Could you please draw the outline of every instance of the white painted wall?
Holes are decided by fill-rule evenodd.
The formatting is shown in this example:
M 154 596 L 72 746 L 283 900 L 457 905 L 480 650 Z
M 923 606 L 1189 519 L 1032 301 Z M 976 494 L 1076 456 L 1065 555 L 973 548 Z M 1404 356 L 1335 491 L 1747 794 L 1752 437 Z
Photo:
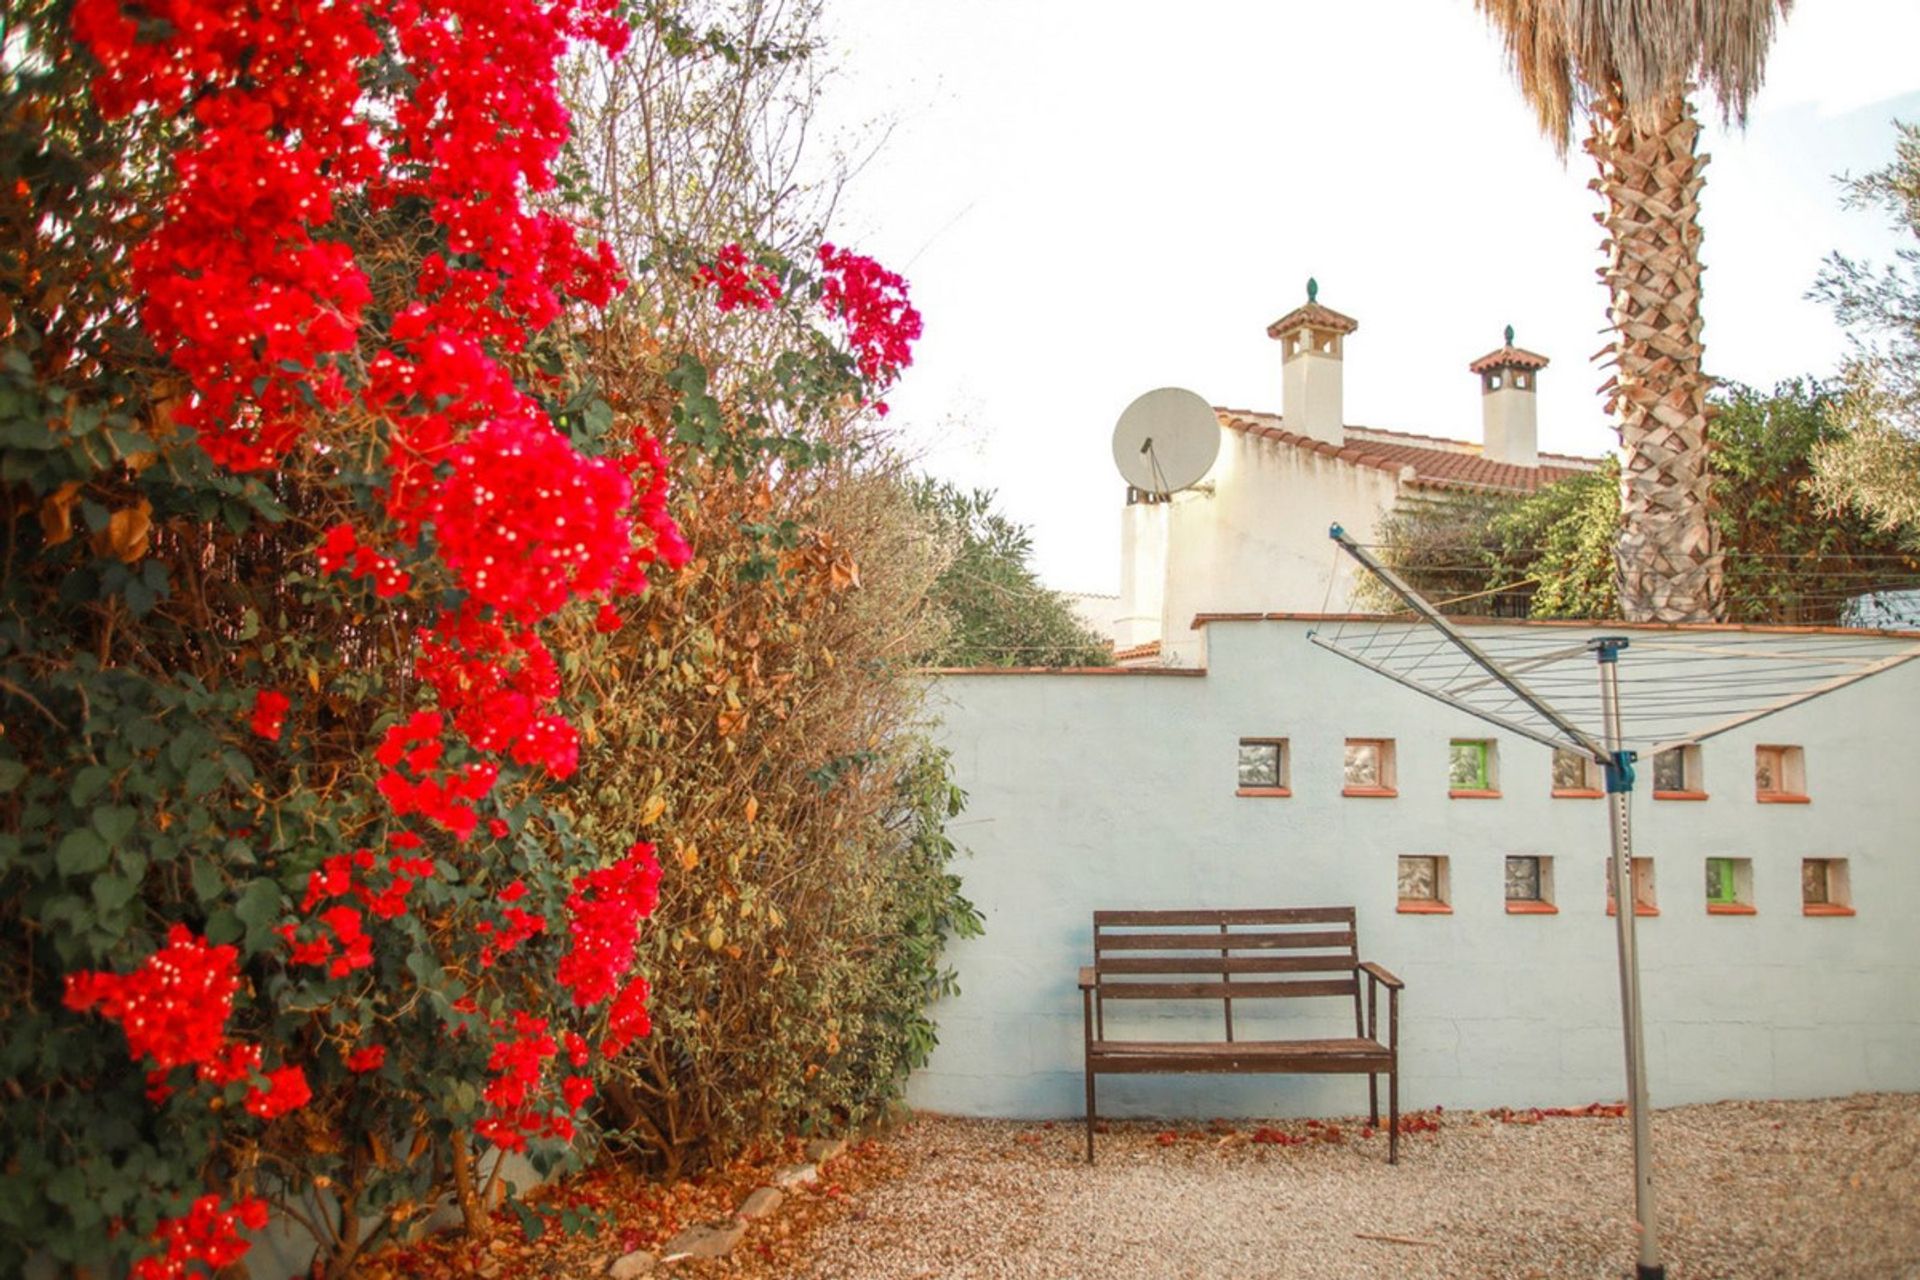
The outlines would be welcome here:
M 1220 456 L 1208 476 L 1215 490 L 1183 492 L 1163 508 L 1169 512 L 1162 611 L 1164 619 L 1163 652 L 1174 666 L 1199 663 L 1205 639 L 1189 626 L 1199 612 L 1313 611 L 1343 608 L 1353 580 L 1353 564 L 1326 535 L 1330 524 L 1345 517 L 1348 531 L 1363 543 L 1373 541 L 1376 520 L 1397 500 L 1398 484 L 1395 476 L 1223 428 Z
M 1240 622 L 1209 625 L 1209 673 L 942 677 L 935 695 L 968 807 L 955 826 L 965 891 L 986 913 L 986 935 L 953 948 L 963 994 L 935 1007 L 942 1045 L 910 1085 L 914 1105 L 941 1112 L 1028 1117 L 1077 1116 L 1082 1106 L 1079 966 L 1090 962 L 1090 916 L 1094 908 L 1356 904 L 1361 953 L 1402 975 L 1403 1106 L 1572 1105 L 1624 1095 L 1613 921 L 1605 914 L 1605 802 L 1550 798 L 1548 750 L 1499 733 L 1502 799 L 1447 799 L 1447 740 L 1488 734 L 1479 722 L 1391 683 L 1307 642 L 1305 623 Z M 1637 854 L 1654 857 L 1661 916 L 1640 919 L 1651 1094 L 1656 1105 L 1745 1097 L 1802 1097 L 1920 1086 L 1920 791 L 1914 784 L 1920 664 L 1911 664 L 1704 744 L 1707 802 L 1652 802 L 1647 769 L 1633 803 Z M 1363 1077 L 1103 1076 L 1102 1113 L 1202 1116 L 1352 1114 L 1365 1109 Z M 1398 743 L 1398 799 L 1351 799 L 1340 796 L 1343 738 L 1389 736 Z M 1238 737 L 1287 736 L 1293 744 L 1291 799 L 1234 796 Z M 1396 913 L 1395 861 L 1402 852 L 1450 856 L 1454 915 Z M 1754 744 L 1803 745 L 1811 805 L 1758 805 L 1752 794 Z M 1849 858 L 1856 918 L 1806 918 L 1800 911 L 1799 865 L 1804 855 Z M 1506 915 L 1502 872 L 1507 853 L 1554 856 L 1558 916 Z M 1706 915 L 1704 858 L 1752 857 L 1757 916 Z M 1341 1000 L 1279 1001 L 1288 1035 L 1351 1016 Z M 1187 1033 L 1218 1036 L 1218 1006 L 1206 1004 Z M 1241 1004 L 1235 1022 L 1244 1039 L 1252 1004 Z

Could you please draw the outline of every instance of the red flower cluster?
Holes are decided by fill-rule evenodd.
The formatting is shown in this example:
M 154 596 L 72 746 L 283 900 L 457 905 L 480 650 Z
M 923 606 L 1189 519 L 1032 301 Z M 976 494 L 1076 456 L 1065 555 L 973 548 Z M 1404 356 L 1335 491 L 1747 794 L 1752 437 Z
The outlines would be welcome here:
M 920 314 L 908 302 L 906 281 L 868 257 L 824 244 L 817 251 L 823 274 L 822 299 L 829 314 L 844 322 L 848 343 L 862 376 L 874 390 L 884 390 L 912 362 L 911 347 L 923 332 Z
M 783 296 L 777 273 L 770 268 L 751 261 L 741 244 L 733 243 L 722 248 L 712 263 L 700 265 L 691 276 L 695 285 L 712 285 L 718 292 L 717 308 L 723 313 L 743 307 L 763 311 L 769 310 Z
M 351 524 L 342 522 L 329 529 L 321 545 L 316 551 L 316 561 L 322 574 L 330 574 L 346 569 L 352 579 L 373 579 L 376 596 L 383 599 L 399 596 L 411 586 L 411 576 L 400 568 L 395 559 L 361 543 L 357 532 Z
M 133 1059 L 149 1058 L 162 1069 L 207 1062 L 226 1048 L 225 1030 L 237 986 L 237 950 L 231 946 L 211 946 L 178 923 L 167 934 L 167 944 L 130 974 L 84 971 L 67 975 L 64 1001 L 69 1010 L 84 1011 L 98 1007 L 101 1014 L 121 1024 Z
M 245 1103 L 246 1111 L 268 1122 L 304 1105 L 311 1099 L 311 1090 L 301 1069 L 296 1066 L 288 1066 L 266 1073 L 266 1088 L 256 1087 L 250 1091 Z
M 351 1073 L 365 1073 L 377 1070 L 384 1065 L 387 1053 L 387 1047 L 383 1045 L 371 1045 L 349 1052 L 345 1058 L 345 1064 Z
M 146 1257 L 134 1264 L 129 1280 L 182 1280 L 189 1275 L 189 1266 L 196 1263 L 216 1273 L 242 1260 L 250 1246 L 239 1234 L 240 1226 L 256 1232 L 265 1228 L 268 1220 L 268 1205 L 260 1198 L 246 1198 L 223 1209 L 220 1197 L 206 1194 L 195 1201 L 186 1215 L 161 1221 L 152 1238 L 166 1249 L 164 1254 Z
M 388 770 L 378 779 L 377 787 L 397 816 L 419 815 L 455 834 L 457 839 L 466 840 L 478 825 L 479 815 L 471 805 L 491 792 L 499 769 L 489 762 L 477 762 L 452 770 L 439 770 L 444 753 L 444 716 L 437 712 L 417 712 L 406 722 L 390 727 L 374 756 Z
M 641 920 L 651 914 L 657 902 L 661 871 L 652 843 L 638 842 L 615 864 L 576 878 L 567 901 L 571 944 L 559 964 L 555 979 L 572 992 L 573 1004 L 584 1009 L 614 995 L 620 980 L 632 970 Z
M 290 701 L 287 695 L 276 690 L 262 689 L 257 692 L 250 718 L 250 726 L 255 733 L 266 739 L 276 741 L 280 738 Z
M 511 1022 L 495 1022 L 494 1029 L 505 1034 L 492 1046 L 487 1069 L 495 1074 L 482 1092 L 493 1111 L 476 1124 L 476 1134 L 506 1150 L 524 1151 L 530 1139 L 545 1137 L 568 1139 L 574 1133 L 571 1119 L 563 1113 L 546 1112 L 537 1104 L 542 1097 L 546 1067 L 560 1052 L 545 1020 L 516 1011 Z

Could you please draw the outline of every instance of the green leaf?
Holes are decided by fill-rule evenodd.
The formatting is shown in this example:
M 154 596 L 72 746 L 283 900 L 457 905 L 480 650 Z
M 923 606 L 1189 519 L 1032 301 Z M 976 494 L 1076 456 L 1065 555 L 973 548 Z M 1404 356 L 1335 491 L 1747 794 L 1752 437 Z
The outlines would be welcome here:
M 140 887 L 137 881 L 129 877 L 111 873 L 98 875 L 92 882 L 91 889 L 95 902 L 103 913 L 114 912 L 123 907 L 135 897 Z
M 222 779 L 224 771 L 222 762 L 217 759 L 202 758 L 194 761 L 187 771 L 185 782 L 186 791 L 190 797 L 199 798 L 219 784 Z
M 77 771 L 68 796 L 75 807 L 85 808 L 103 792 L 111 780 L 111 771 L 100 765 L 89 765 Z
M 70 876 L 86 875 L 98 871 L 107 865 L 110 854 L 109 847 L 94 831 L 84 829 L 71 832 L 61 840 L 56 851 L 56 866 L 62 874 Z
M 119 847 L 133 831 L 137 821 L 136 810 L 127 806 L 108 806 L 94 810 L 90 821 L 94 829 L 109 846 Z
M 283 899 L 279 885 L 270 879 L 260 878 L 250 882 L 242 892 L 233 909 L 235 915 L 246 927 L 246 947 L 249 952 L 257 952 L 265 948 L 271 940 L 271 927 L 277 923 L 282 912 Z
M 227 887 L 227 882 L 219 867 L 212 860 L 196 859 L 192 862 L 190 876 L 193 890 L 197 899 L 203 903 L 213 901 L 223 896 Z
M 16 789 L 26 776 L 27 772 L 26 766 L 21 761 L 10 759 L 0 759 L 0 794 L 9 793 Z

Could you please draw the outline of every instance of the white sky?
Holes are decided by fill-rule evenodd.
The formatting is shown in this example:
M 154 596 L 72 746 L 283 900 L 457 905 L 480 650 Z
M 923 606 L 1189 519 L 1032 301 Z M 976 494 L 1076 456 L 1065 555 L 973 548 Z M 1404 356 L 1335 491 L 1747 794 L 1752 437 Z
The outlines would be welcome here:
M 1563 167 L 1518 95 L 1492 32 L 1467 0 L 1146 4 L 1124 0 L 829 0 L 827 34 L 838 73 L 822 113 L 831 127 L 889 118 L 894 133 L 843 199 L 832 236 L 905 273 L 926 323 L 914 366 L 889 399 L 908 440 L 933 474 L 998 490 L 1003 510 L 1032 529 L 1041 577 L 1061 589 L 1116 591 L 1122 483 L 1112 467 L 1108 436 L 1120 411 L 1140 392 L 1171 383 L 1227 406 L 1279 411 L 1279 353 L 1264 327 L 1303 300 L 1306 277 L 1318 277 L 1322 301 L 1361 322 L 1346 346 L 1345 411 L 1350 423 L 1479 439 L 1478 381 L 1464 368 L 1515 325 L 1519 343 L 1554 360 L 1541 379 L 1541 448 L 1597 455 L 1614 443 L 1594 390 L 1605 375 L 1587 359 L 1606 342 L 1591 161 L 1577 150 Z M 1920 119 L 1920 6 L 1909 0 L 1802 0 L 1780 32 L 1745 133 L 1711 130 L 1704 208 L 1708 371 L 1755 384 L 1834 369 L 1845 345 L 1827 310 L 1803 297 L 1829 251 L 1887 259 L 1896 241 L 1879 214 L 1841 210 L 1833 175 L 1874 169 L 1892 157 L 1892 118 Z

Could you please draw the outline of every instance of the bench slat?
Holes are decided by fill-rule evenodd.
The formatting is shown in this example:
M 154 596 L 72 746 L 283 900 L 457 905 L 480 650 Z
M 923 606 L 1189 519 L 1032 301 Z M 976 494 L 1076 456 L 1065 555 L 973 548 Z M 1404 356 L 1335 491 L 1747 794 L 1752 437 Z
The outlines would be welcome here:
M 1270 955 L 1221 957 L 1191 956 L 1112 956 L 1101 959 L 1095 968 L 1101 974 L 1164 974 L 1336 972 L 1354 970 L 1355 962 L 1347 955 L 1329 954 L 1301 956 Z
M 1344 1074 L 1393 1071 L 1393 1051 L 1373 1040 L 1357 1039 L 1312 1041 L 1204 1043 L 1166 1042 L 1094 1042 L 1089 1049 L 1089 1065 L 1103 1074 L 1136 1074 L 1182 1072 L 1213 1073 L 1282 1072 Z
M 1182 983 L 1141 981 L 1100 983 L 1096 992 L 1103 999 L 1247 999 L 1355 995 L 1359 989 L 1357 979 L 1350 978 L 1343 980 L 1272 982 L 1240 982 Z
M 1125 934 L 1095 933 L 1095 952 L 1111 950 L 1245 950 L 1354 948 L 1354 931 L 1347 930 L 1336 932 L 1185 934 L 1151 933 Z
M 1284 924 L 1355 922 L 1355 909 L 1351 906 L 1279 909 L 1157 910 L 1107 910 L 1094 912 L 1094 925 L 1157 925 Z

